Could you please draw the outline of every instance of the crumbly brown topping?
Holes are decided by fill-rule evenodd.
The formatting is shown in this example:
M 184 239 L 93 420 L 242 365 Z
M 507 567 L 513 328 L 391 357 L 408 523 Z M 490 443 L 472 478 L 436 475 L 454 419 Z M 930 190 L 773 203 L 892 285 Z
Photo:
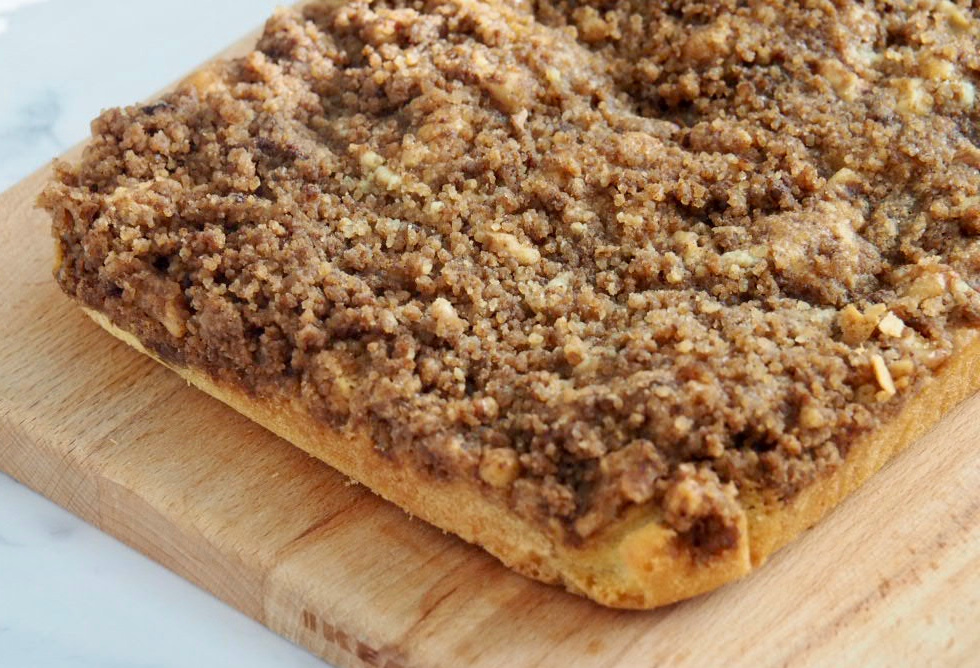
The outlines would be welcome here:
M 278 12 L 253 53 L 197 75 L 155 105 L 106 111 L 93 125 L 93 140 L 79 165 L 62 165 L 40 202 L 52 212 L 64 262 L 57 276 L 66 291 L 115 318 L 163 356 L 246 386 L 259 395 L 293 394 L 329 423 L 370 429 L 380 449 L 403 463 L 446 476 L 468 476 L 524 514 L 575 540 L 590 536 L 636 505 L 656 505 L 688 544 L 709 555 L 733 545 L 739 492 L 787 498 L 846 455 L 851 442 L 885 420 L 952 354 L 955 331 L 978 325 L 980 272 L 980 155 L 976 93 L 980 70 L 978 12 L 967 2 L 738 1 L 402 0 L 312 3 L 302 13 Z

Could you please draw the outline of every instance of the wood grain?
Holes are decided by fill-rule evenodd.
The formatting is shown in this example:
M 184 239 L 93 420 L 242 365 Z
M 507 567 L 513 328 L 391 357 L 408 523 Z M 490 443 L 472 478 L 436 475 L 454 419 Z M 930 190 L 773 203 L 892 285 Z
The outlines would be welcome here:
M 61 295 L 50 276 L 52 254 L 47 219 L 32 204 L 48 172 L 42 169 L 0 198 L 0 468 L 93 524 L 138 549 L 286 637 L 340 666 L 693 665 L 970 665 L 980 652 L 980 396 L 968 401 L 817 526 L 748 578 L 713 594 L 644 614 L 609 610 L 513 574 L 485 553 L 408 516 L 198 391 L 103 332 Z

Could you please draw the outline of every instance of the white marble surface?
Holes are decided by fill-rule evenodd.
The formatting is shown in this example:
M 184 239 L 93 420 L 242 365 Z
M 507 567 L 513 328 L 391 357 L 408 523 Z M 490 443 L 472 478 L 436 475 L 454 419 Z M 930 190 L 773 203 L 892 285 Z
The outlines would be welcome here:
M 321 667 L 326 665 L 173 574 L 0 474 L 0 668 L 95 667 L 99 668 L 270 667 Z M 85 137 L 90 119 L 102 108 L 145 98 L 260 23 L 278 3 L 273 0 L 0 0 L 0 191 Z

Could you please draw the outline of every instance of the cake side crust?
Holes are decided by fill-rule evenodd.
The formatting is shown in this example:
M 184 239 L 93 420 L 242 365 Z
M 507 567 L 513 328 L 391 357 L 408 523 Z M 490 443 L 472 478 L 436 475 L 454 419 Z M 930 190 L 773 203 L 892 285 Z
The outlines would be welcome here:
M 512 569 L 543 582 L 564 585 L 566 589 L 611 607 L 647 610 L 705 593 L 742 577 L 799 534 L 816 523 L 890 459 L 933 426 L 941 416 L 980 388 L 980 374 L 973 373 L 980 362 L 980 339 L 971 332 L 961 334 L 958 352 L 898 415 L 874 433 L 855 442 L 844 462 L 801 491 L 788 503 L 762 501 L 749 495 L 741 500 L 747 511 L 739 524 L 739 536 L 734 547 L 709 560 L 698 560 L 677 544 L 676 533 L 665 524 L 656 509 L 639 508 L 577 548 L 555 540 L 544 531 L 516 515 L 501 501 L 484 492 L 478 480 L 439 480 L 380 455 L 366 433 L 336 430 L 313 417 L 292 399 L 258 400 L 242 389 L 214 379 L 200 370 L 171 366 L 143 346 L 134 335 L 114 325 L 103 313 L 82 307 L 89 316 L 112 335 L 178 373 L 182 378 L 303 450 L 363 484 L 382 497 L 430 523 L 483 547 Z

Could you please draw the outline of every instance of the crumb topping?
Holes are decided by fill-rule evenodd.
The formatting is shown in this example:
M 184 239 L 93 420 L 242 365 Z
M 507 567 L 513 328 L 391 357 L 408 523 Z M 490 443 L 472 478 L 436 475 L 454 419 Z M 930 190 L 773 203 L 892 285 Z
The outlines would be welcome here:
M 954 351 L 956 331 L 977 326 L 980 313 L 980 139 L 975 91 L 980 77 L 979 14 L 968 2 L 780 2 L 773 0 L 656 3 L 643 0 L 356 0 L 276 13 L 253 53 L 198 73 L 156 104 L 105 111 L 93 124 L 93 139 L 79 165 L 62 165 L 40 201 L 52 214 L 63 260 L 57 278 L 68 293 L 110 315 L 160 354 L 268 396 L 297 396 L 315 416 L 334 425 L 369 430 L 381 452 L 437 476 L 468 476 L 521 514 L 574 541 L 589 537 L 635 506 L 656 506 L 688 547 L 708 557 L 734 545 L 740 493 L 787 499 L 846 456 L 851 443 L 886 420 Z

